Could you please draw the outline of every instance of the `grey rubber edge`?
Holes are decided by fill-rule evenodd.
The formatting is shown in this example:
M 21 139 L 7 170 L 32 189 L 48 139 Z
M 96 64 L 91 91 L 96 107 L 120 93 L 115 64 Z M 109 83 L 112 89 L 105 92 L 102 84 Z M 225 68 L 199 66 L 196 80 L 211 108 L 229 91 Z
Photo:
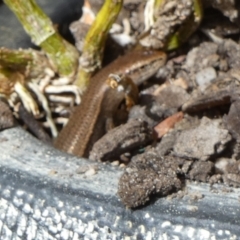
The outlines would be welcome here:
M 187 184 L 188 195 L 182 199 L 173 199 L 159 198 L 143 208 L 135 210 L 126 209 L 120 202 L 116 193 L 119 176 L 122 172 L 119 168 L 74 157 L 47 146 L 35 139 L 19 127 L 5 130 L 0 133 L 0 231 L 1 239 L 138 239 L 236 239 L 240 234 L 240 216 L 239 189 L 232 189 L 232 192 L 222 193 L 220 185 L 218 193 L 211 193 L 209 185 L 196 183 Z M 84 173 L 78 174 L 80 169 L 86 169 L 98 168 L 97 174 L 88 176 Z M 189 201 L 189 195 L 199 193 L 205 196 L 197 201 Z

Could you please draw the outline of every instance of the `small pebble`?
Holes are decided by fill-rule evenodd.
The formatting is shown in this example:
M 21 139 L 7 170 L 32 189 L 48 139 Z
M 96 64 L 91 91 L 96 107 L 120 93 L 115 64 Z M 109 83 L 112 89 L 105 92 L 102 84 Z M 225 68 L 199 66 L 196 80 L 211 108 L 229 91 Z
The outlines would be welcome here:
M 85 172 L 85 176 L 92 176 L 96 174 L 97 173 L 95 169 L 93 168 L 91 168 Z
M 113 166 L 118 166 L 119 165 L 119 161 L 115 160 L 117 161 L 114 161 L 110 164 Z
M 217 75 L 217 74 L 214 68 L 210 67 L 208 67 L 200 71 L 196 74 L 196 81 L 199 86 L 202 92 L 203 91 L 207 88 L 206 87 L 210 85 L 212 81 L 216 79 Z

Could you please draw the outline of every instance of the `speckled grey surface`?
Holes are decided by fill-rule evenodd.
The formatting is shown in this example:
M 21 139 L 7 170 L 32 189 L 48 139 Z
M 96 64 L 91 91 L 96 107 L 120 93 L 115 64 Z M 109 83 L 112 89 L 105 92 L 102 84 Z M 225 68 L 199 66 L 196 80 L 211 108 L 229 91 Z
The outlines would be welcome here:
M 220 190 L 216 193 L 211 193 L 209 185 L 196 183 L 187 184 L 188 195 L 182 199 L 168 200 L 164 198 L 157 199 L 147 206 L 133 211 L 125 208 L 116 196 L 118 179 L 121 173 L 119 169 L 106 165 L 101 165 L 64 154 L 39 142 L 19 127 L 0 132 L 0 239 L 130 239 L 237 239 L 240 234 L 240 206 L 239 199 L 240 193 L 239 189 L 233 189 L 229 192 L 224 192 Z M 20 45 L 24 47 L 29 46 L 30 40 L 23 32 L 20 26 L 15 28 L 16 22 L 4 6 L 0 5 L 0 45 L 14 48 Z M 75 6 L 76 0 L 66 1 L 49 1 L 41 0 L 42 5 L 49 14 L 54 18 L 60 14 L 60 19 L 65 17 L 69 9 L 75 13 L 79 11 Z M 204 195 L 202 199 L 195 201 L 188 200 L 191 195 L 196 193 Z M 90 175 L 83 170 L 99 168 L 96 175 Z M 55 2 L 56 7 L 47 4 Z M 223 190 L 223 185 L 217 187 Z

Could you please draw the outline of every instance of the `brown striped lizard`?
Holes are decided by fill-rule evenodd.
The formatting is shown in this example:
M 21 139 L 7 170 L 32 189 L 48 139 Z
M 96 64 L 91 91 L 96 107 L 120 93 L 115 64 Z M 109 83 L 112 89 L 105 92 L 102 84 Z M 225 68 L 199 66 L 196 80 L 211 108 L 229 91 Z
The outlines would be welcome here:
M 94 142 L 98 140 L 105 132 L 106 121 L 112 117 L 122 100 L 128 95 L 129 89 L 129 78 L 131 78 L 134 84 L 139 85 L 156 73 L 158 69 L 164 65 L 166 61 L 166 56 L 165 52 L 145 50 L 139 50 L 130 52 L 125 55 L 118 58 L 93 76 L 86 92 L 84 93 L 82 101 L 80 105 L 76 107 L 68 122 L 56 139 L 54 144 L 56 148 L 74 155 L 81 157 L 87 157 L 90 150 Z M 118 89 L 122 90 L 121 92 L 117 92 L 105 82 L 108 79 L 116 80 L 116 75 L 125 76 L 128 77 L 120 77 L 122 81 L 118 85 Z

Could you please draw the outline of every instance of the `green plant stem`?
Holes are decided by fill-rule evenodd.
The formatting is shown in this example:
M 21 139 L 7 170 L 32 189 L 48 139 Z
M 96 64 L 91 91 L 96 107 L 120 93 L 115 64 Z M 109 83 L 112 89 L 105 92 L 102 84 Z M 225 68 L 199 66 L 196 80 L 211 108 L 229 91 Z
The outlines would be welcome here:
M 19 20 L 27 33 L 31 36 L 32 42 L 41 47 L 42 49 L 47 55 L 54 69 L 58 72 L 60 76 L 72 76 L 75 74 L 78 64 L 78 53 L 76 48 L 62 38 L 56 31 L 51 21 L 37 4 L 34 0 L 4 0 L 5 4 L 9 7 Z
M 89 31 L 85 39 L 82 55 L 80 59 L 80 64 L 75 84 L 81 88 L 79 89 L 85 90 L 89 82 L 91 76 L 93 72 L 97 69 L 101 67 L 102 58 L 106 39 L 109 31 L 112 25 L 115 21 L 122 7 L 123 0 L 105 0 L 105 1 Z

